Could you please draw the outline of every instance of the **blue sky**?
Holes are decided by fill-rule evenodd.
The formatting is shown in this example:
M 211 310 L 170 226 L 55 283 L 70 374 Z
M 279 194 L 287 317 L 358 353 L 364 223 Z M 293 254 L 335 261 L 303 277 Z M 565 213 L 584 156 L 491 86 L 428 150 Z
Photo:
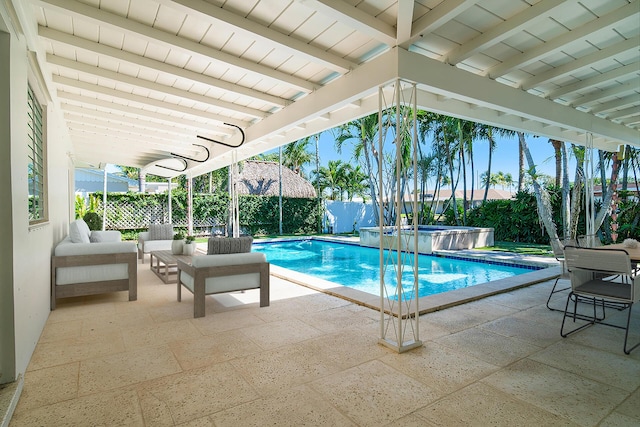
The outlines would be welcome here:
M 497 146 L 493 154 L 492 167 L 492 173 L 502 172 L 511 174 L 515 183 L 517 182 L 518 172 L 518 143 L 517 138 L 506 138 L 498 137 Z M 530 149 L 539 173 L 543 173 L 551 176 L 555 176 L 555 164 L 552 147 L 547 138 L 535 138 L 531 136 L 526 136 Z M 321 134 L 319 145 L 320 164 L 325 167 L 330 160 L 341 160 L 345 162 L 354 164 L 351 145 L 346 142 L 341 154 L 336 151 L 332 133 L 328 131 Z M 477 172 L 476 180 L 487 169 L 488 157 L 488 141 L 475 141 L 474 146 L 475 165 Z M 305 166 L 305 173 L 310 176 L 311 171 L 315 169 L 315 164 Z M 115 166 L 109 166 L 108 172 L 119 172 Z M 315 153 L 315 147 L 312 142 L 309 147 L 310 152 Z M 277 149 L 268 151 L 277 153 Z M 525 167 L 529 166 L 525 162 Z M 476 188 L 480 187 L 476 183 Z
M 517 137 L 511 138 L 498 137 L 497 146 L 493 154 L 492 165 L 492 173 L 502 172 L 511 174 L 515 182 L 518 176 L 518 142 Z M 543 173 L 551 176 L 555 176 L 555 162 L 552 147 L 547 138 L 536 138 L 532 136 L 525 136 L 539 173 Z M 330 160 L 341 160 L 348 163 L 354 163 L 352 156 L 351 146 L 345 142 L 342 154 L 337 153 L 331 132 L 325 132 L 320 136 L 319 146 L 320 164 L 325 167 Z M 477 173 L 476 179 L 487 169 L 488 159 L 488 141 L 474 141 L 474 160 Z M 314 169 L 316 165 L 308 165 L 304 168 L 307 175 Z M 309 147 L 310 152 L 315 153 L 315 147 L 312 142 Z M 525 159 L 525 167 L 528 167 Z M 270 152 L 277 152 L 276 150 Z

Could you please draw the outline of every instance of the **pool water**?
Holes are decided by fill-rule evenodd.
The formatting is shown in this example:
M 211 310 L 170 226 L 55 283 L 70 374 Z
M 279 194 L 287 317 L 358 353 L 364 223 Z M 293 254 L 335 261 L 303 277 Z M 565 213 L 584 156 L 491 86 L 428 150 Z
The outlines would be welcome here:
M 379 250 L 356 245 L 313 240 L 264 243 L 253 243 L 253 251 L 264 253 L 268 261 L 275 265 L 320 278 L 338 284 L 376 295 L 380 295 L 380 285 Z M 423 297 L 531 272 L 531 268 L 476 262 L 430 255 L 418 255 L 418 296 Z M 403 274 L 403 287 L 406 299 L 412 297 L 413 277 L 410 266 L 407 273 Z M 390 265 L 385 274 L 385 283 L 393 285 L 387 289 L 388 295 L 395 296 L 395 270 Z M 406 258 L 405 264 L 413 263 L 413 254 Z M 395 258 L 396 253 L 387 254 Z

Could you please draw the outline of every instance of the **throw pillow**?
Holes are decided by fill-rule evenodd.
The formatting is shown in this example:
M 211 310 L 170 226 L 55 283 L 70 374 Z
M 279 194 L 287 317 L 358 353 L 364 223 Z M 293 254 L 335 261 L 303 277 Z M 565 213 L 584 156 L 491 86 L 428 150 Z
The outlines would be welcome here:
M 90 242 L 92 243 L 96 243 L 103 242 L 103 239 L 101 234 L 97 233 L 94 231 L 92 231 L 90 237 Z
M 90 243 L 90 232 L 88 227 L 82 219 L 77 220 L 72 222 L 69 227 L 69 234 L 70 238 L 73 243 Z
M 253 239 L 252 236 L 244 236 L 237 238 L 229 238 L 213 237 L 208 239 L 208 249 L 207 254 L 211 255 L 220 254 L 246 253 L 251 252 L 251 248 Z
M 151 224 L 149 228 L 149 240 L 172 240 L 174 235 L 173 230 L 173 224 Z

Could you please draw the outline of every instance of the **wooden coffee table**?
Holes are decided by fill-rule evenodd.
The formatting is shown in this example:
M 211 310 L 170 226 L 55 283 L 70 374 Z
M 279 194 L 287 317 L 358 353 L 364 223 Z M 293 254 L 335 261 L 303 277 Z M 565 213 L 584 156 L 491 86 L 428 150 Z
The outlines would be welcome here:
M 194 255 L 175 255 L 169 250 L 164 250 L 160 251 L 154 251 L 150 252 L 150 269 L 166 284 L 173 283 L 177 283 L 177 260 L 182 260 L 190 265 L 192 257 L 198 255 L 198 251 L 194 252 Z

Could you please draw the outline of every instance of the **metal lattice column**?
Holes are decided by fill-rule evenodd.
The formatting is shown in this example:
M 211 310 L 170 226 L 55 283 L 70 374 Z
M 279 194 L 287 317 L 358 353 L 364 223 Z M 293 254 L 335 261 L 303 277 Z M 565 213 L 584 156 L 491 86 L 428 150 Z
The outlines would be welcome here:
M 419 337 L 418 276 L 418 237 L 416 232 L 417 224 L 417 173 L 416 169 L 417 133 L 416 113 L 417 109 L 417 93 L 416 84 L 398 79 L 388 85 L 379 88 L 379 112 L 378 189 L 380 197 L 379 223 L 380 227 L 380 343 L 400 353 L 423 345 Z M 410 201 L 412 222 L 404 226 L 402 218 L 407 197 Z M 389 157 L 394 161 L 388 162 Z

